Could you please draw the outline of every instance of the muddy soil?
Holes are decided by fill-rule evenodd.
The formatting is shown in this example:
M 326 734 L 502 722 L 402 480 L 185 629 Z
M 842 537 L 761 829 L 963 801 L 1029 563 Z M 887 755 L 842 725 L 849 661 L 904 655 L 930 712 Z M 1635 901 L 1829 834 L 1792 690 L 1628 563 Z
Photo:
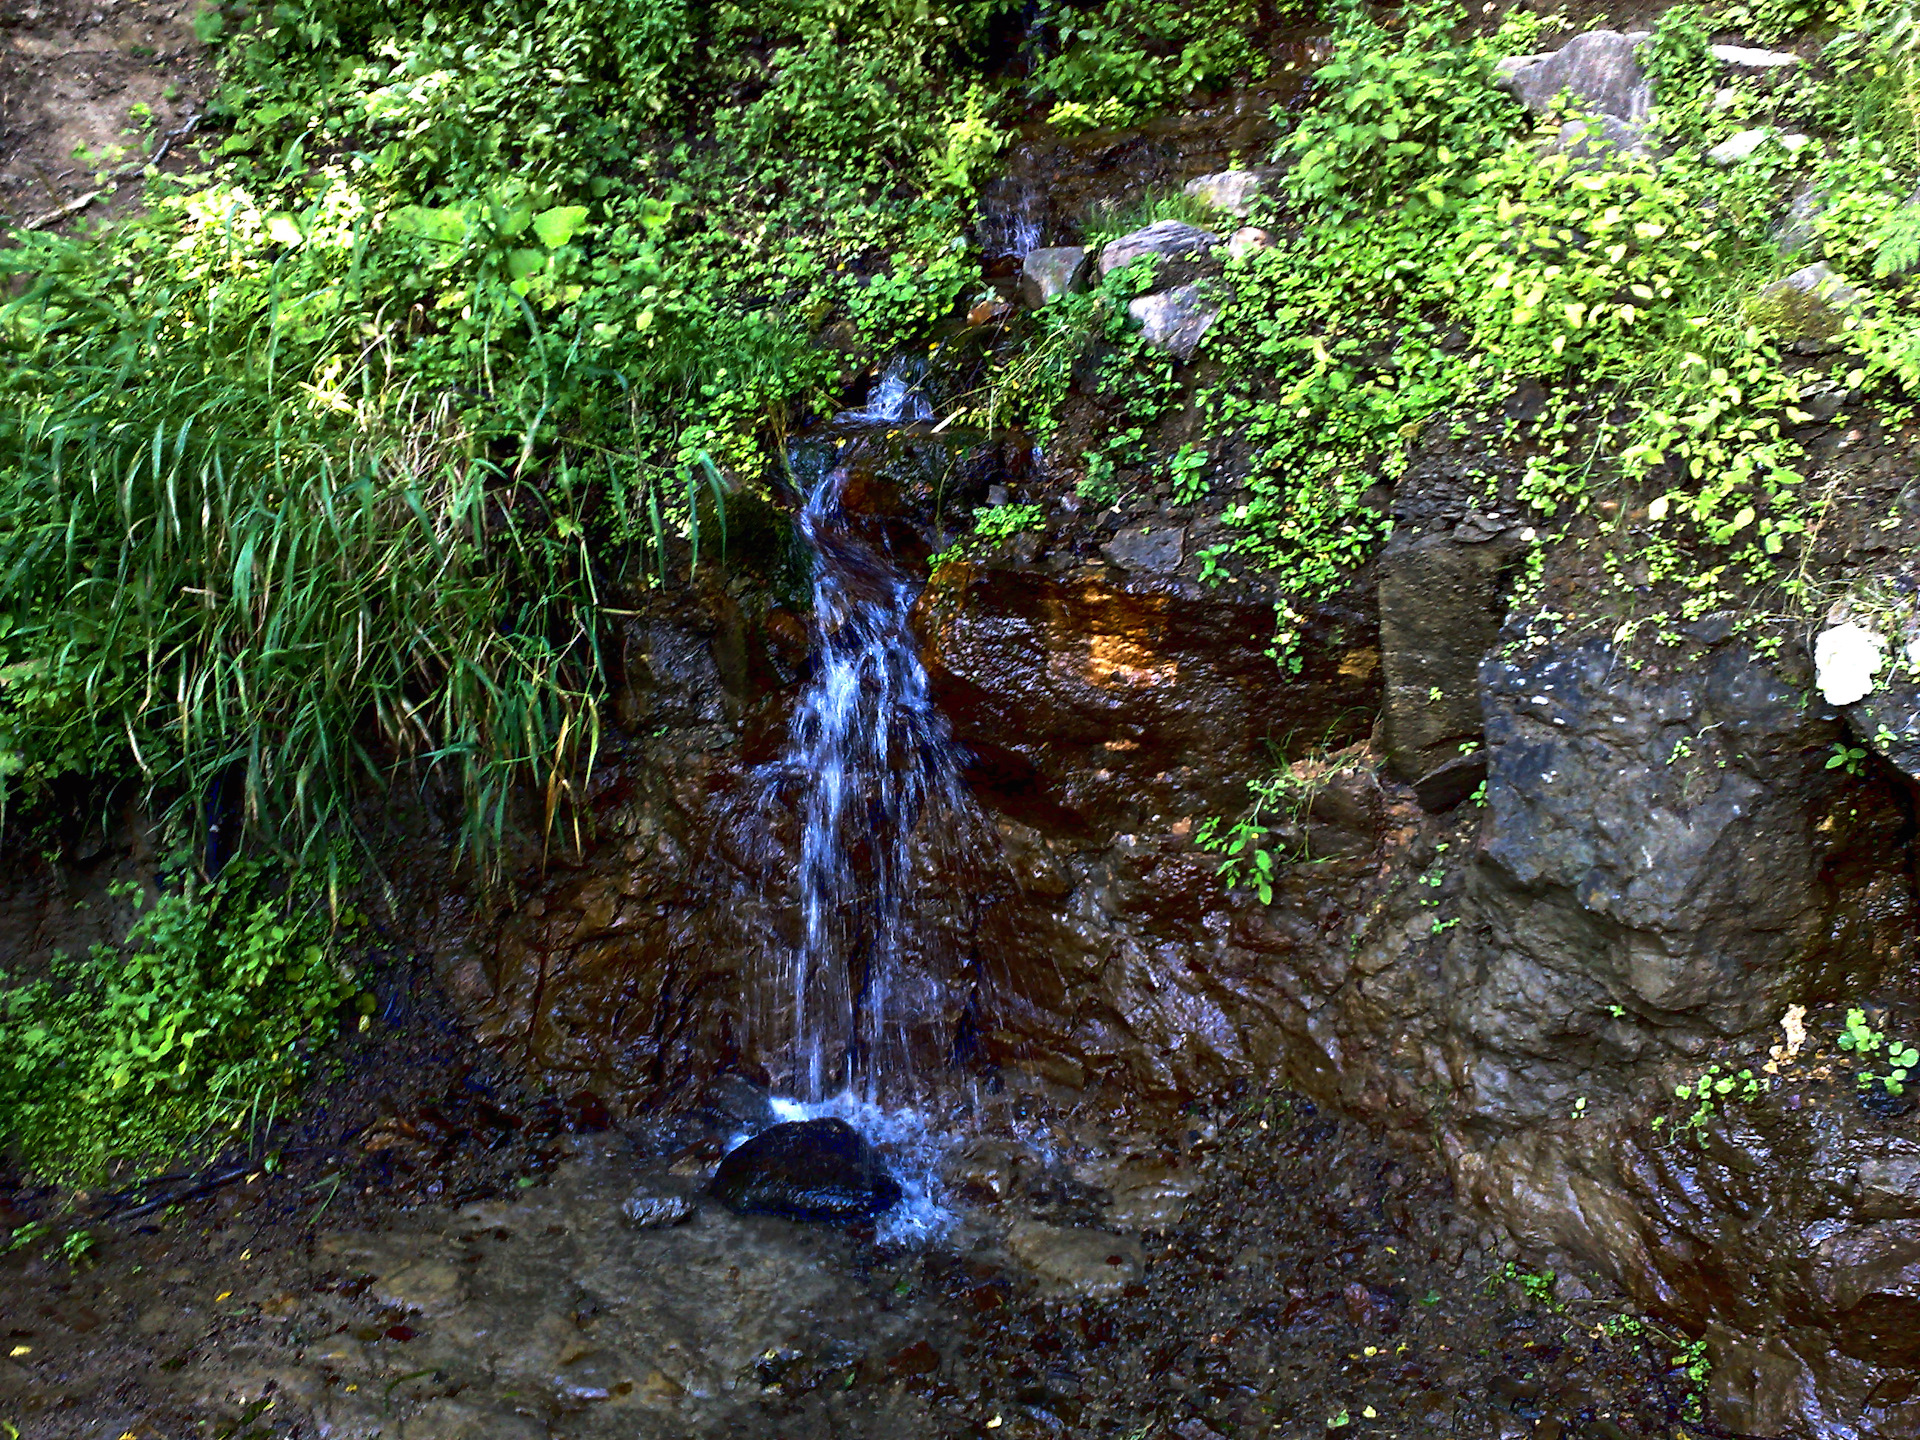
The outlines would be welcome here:
M 213 71 L 191 25 L 198 0 L 18 0 L 0 8 L 0 232 L 13 227 L 50 228 L 108 216 L 138 202 L 140 166 L 167 145 L 166 164 L 175 168 L 186 160 L 192 136 L 180 133 L 202 114 L 213 85 Z
M 298 1125 L 193 1174 L 110 1195 L 0 1189 L 0 1220 L 49 1228 L 0 1262 L 0 1420 L 26 1440 L 207 1436 L 410 1440 L 636 1437 L 825 1437 L 1256 1436 L 1664 1437 L 1695 1433 L 1672 1342 L 1620 1332 L 1618 1302 L 1576 1279 L 1523 1278 L 1456 1213 L 1437 1165 L 1289 1096 L 1246 1096 L 1143 1124 L 1120 1114 L 1074 1113 L 1037 1094 L 986 1095 L 936 1166 L 954 1225 L 932 1245 L 889 1244 L 883 1234 L 731 1215 L 703 1193 L 734 1122 L 708 1104 L 613 1123 L 592 1095 L 540 1096 L 483 1067 L 410 965 L 385 971 L 379 1017 Z M 691 1201 L 683 1222 L 641 1229 L 621 1212 L 634 1194 Z M 59 1240 L 83 1227 L 95 1246 L 76 1268 Z

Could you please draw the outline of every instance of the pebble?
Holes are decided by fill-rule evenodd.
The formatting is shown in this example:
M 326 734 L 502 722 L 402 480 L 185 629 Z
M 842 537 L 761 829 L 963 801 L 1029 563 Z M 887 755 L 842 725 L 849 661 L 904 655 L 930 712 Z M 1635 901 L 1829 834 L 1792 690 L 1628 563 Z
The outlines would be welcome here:
M 655 1229 L 681 1224 L 692 1218 L 696 1210 L 694 1203 L 684 1196 L 655 1193 L 643 1190 L 635 1193 L 622 1203 L 620 1209 L 622 1217 L 627 1225 L 635 1229 Z
M 459 1272 L 451 1265 L 439 1262 L 420 1262 L 377 1280 L 370 1292 L 379 1303 L 395 1308 L 431 1315 L 445 1314 L 457 1309 L 465 1298 L 464 1285 Z

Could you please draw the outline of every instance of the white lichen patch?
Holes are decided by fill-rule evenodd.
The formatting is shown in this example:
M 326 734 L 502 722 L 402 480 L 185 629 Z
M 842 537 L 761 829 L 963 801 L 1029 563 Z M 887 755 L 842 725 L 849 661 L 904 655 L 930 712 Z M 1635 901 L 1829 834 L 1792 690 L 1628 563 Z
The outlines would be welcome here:
M 1820 633 L 1815 645 L 1815 665 L 1818 685 L 1828 703 L 1837 706 L 1853 704 L 1872 692 L 1875 676 L 1886 663 L 1887 641 L 1880 633 L 1849 621 Z

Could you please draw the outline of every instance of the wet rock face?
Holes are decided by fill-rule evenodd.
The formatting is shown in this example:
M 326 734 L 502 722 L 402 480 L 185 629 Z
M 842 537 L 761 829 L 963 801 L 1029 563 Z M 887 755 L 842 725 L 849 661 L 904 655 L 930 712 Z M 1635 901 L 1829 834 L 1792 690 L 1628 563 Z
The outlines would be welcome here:
M 1715 1346 L 1719 1414 L 1745 1433 L 1816 1436 L 1831 1417 L 1876 1408 L 1865 1438 L 1914 1433 L 1888 1378 L 1917 1359 L 1909 1338 L 1920 1317 L 1920 1179 L 1899 1121 L 1861 1110 L 1848 1083 L 1780 1088 L 1675 1144 L 1649 1123 L 1715 1057 L 1743 1049 L 1757 1066 L 1787 1005 L 1842 1005 L 1910 976 L 1916 915 L 1911 794 L 1888 768 L 1828 769 L 1841 720 L 1796 672 L 1743 649 L 1709 621 L 1683 660 L 1635 658 L 1594 637 L 1498 621 L 1511 523 L 1478 514 L 1381 557 L 1376 632 L 1368 589 L 1308 617 L 1298 675 L 1272 663 L 1269 600 L 1185 580 L 1203 520 L 1137 515 L 1104 545 L 1011 548 L 993 562 L 949 566 L 915 613 L 932 686 L 969 760 L 983 830 L 923 858 L 929 995 L 919 1047 L 926 1064 L 1020 1070 L 1069 1087 L 1161 1101 L 1244 1082 L 1282 1083 L 1441 1142 L 1462 1198 L 1565 1273 L 1603 1274 Z M 738 956 L 788 925 L 771 850 L 755 851 L 755 826 L 721 824 L 747 763 L 776 749 L 800 658 L 768 619 L 688 645 L 649 636 L 643 655 L 699 687 L 728 672 L 763 677 L 723 704 L 701 704 L 658 681 L 641 698 L 648 713 L 685 716 L 675 733 L 603 784 L 601 850 L 512 917 L 495 953 L 466 962 L 493 1037 L 632 1106 L 721 1068 L 758 1076 L 773 1044 L 752 1022 Z M 1207 817 L 1240 813 L 1248 779 L 1287 765 L 1296 798 L 1269 833 L 1287 857 L 1271 904 L 1226 888 L 1193 833 Z M 1067 1289 L 1114 1269 L 1106 1242 L 1034 1231 L 1024 1241 Z M 703 1103 L 760 1117 L 765 1095 L 738 1077 Z M 1394 502 L 1415 529 L 1448 508 L 1405 481 Z M 1446 480 L 1444 454 L 1417 461 Z M 1484 805 L 1462 803 L 1484 775 Z M 1377 714 L 1379 751 L 1361 741 Z
M 1061 572 L 979 566 L 922 602 L 930 676 L 959 741 L 975 754 L 974 791 L 1001 814 L 1056 835 L 1109 836 L 1152 821 L 1165 825 L 1239 804 L 1246 777 L 1267 758 L 1266 742 L 1310 743 L 1366 724 L 1377 704 L 1378 653 L 1371 626 L 1357 607 L 1330 607 L 1310 617 L 1304 670 L 1288 676 L 1269 657 L 1273 615 L 1269 604 L 1229 602 L 1186 582 L 1120 578 L 1098 566 Z M 1120 536 L 1108 548 L 1110 555 L 1158 571 L 1178 553 L 1181 531 L 1170 527 Z
M 830 1118 L 777 1124 L 727 1153 L 712 1181 L 711 1193 L 736 1214 L 769 1214 L 802 1221 L 848 1222 L 873 1218 L 898 1203 L 903 1193 L 871 1146 L 846 1121 Z
M 1626 674 L 1611 647 L 1596 641 L 1573 648 L 1542 647 L 1489 661 L 1483 676 L 1491 763 L 1487 820 L 1479 843 L 1492 891 L 1512 887 L 1499 901 L 1504 939 L 1516 951 L 1636 1009 L 1734 1034 L 1770 1023 L 1784 1006 L 1815 989 L 1836 900 L 1825 866 L 1833 844 L 1815 828 L 1831 723 L 1814 717 L 1798 690 L 1738 650 L 1722 650 L 1698 669 L 1645 678 Z
M 1461 529 L 1390 545 L 1379 559 L 1379 607 L 1385 691 L 1381 713 L 1383 739 L 1388 756 L 1400 778 L 1413 783 L 1460 757 L 1464 747 L 1477 745 L 1484 731 L 1478 668 L 1496 640 L 1504 614 L 1504 578 L 1517 557 L 1518 540 L 1495 536 L 1482 543 L 1465 542 Z

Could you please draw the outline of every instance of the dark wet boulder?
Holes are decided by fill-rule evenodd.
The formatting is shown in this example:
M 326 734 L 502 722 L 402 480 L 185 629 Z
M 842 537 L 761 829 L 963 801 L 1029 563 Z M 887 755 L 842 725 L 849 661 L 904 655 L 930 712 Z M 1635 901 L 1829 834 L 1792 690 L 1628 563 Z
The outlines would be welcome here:
M 777 1124 L 731 1151 L 722 1161 L 710 1188 L 712 1194 L 736 1214 L 762 1213 L 800 1220 L 844 1222 L 877 1217 L 900 1200 L 903 1190 L 886 1171 L 878 1154 L 855 1129 L 842 1120 L 831 1118 Z

